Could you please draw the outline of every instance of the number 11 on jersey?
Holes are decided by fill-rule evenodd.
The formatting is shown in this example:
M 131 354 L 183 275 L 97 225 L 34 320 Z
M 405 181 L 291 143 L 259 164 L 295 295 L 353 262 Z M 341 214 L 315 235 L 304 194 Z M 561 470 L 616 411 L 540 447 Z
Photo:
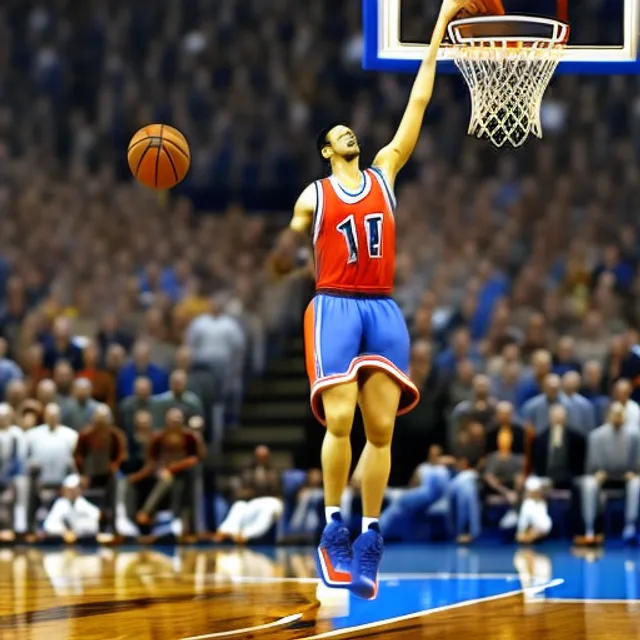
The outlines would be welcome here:
M 382 257 L 382 234 L 383 214 L 369 214 L 364 217 L 364 225 L 367 247 L 369 258 L 376 259 Z M 350 215 L 337 225 L 337 229 L 343 236 L 345 240 L 348 252 L 347 264 L 357 263 L 359 257 L 358 236 L 354 216 Z

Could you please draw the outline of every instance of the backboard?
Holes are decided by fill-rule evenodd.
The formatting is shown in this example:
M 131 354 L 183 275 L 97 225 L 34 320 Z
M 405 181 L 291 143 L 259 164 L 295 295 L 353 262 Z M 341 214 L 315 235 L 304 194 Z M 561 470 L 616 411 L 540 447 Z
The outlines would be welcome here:
M 640 0 L 503 0 L 506 13 L 554 18 L 568 23 L 571 28 L 569 43 L 556 73 L 593 74 L 640 74 L 640 61 L 638 56 L 640 23 Z M 363 0 L 364 49 L 363 68 L 387 71 L 415 71 L 424 57 L 429 38 L 435 24 L 441 0 Z M 451 60 L 451 52 L 445 44 L 439 51 L 439 71 L 452 72 L 456 69 Z

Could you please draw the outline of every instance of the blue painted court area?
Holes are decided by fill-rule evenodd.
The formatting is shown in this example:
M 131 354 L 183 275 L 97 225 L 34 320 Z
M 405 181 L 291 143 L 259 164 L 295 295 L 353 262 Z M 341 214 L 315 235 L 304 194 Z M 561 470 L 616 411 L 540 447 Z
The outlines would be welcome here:
M 350 597 L 347 615 L 331 618 L 335 629 L 374 623 L 468 602 L 514 593 L 524 588 L 557 583 L 537 596 L 536 601 L 633 601 L 640 598 L 640 552 L 635 549 L 612 549 L 601 551 L 574 552 L 565 546 L 524 549 L 512 547 L 495 547 L 466 549 L 452 546 L 397 546 L 386 549 L 378 598 L 375 602 L 366 602 Z
M 378 622 L 465 602 L 505 594 L 519 588 L 518 582 L 507 579 L 448 579 L 427 578 L 423 579 L 403 579 L 384 581 L 380 584 L 378 597 L 375 602 L 367 602 L 351 597 L 348 616 L 333 618 L 333 625 L 336 629 Z

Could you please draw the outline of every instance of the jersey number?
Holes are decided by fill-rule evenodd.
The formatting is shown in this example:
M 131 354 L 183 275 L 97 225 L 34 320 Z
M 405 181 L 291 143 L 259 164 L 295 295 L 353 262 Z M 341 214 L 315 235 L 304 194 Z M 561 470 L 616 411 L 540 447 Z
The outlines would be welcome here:
M 364 217 L 364 227 L 366 236 L 368 255 L 373 259 L 382 257 L 382 234 L 383 214 L 369 214 Z M 337 229 L 344 237 L 348 252 L 348 258 L 347 263 L 350 264 L 357 262 L 359 258 L 358 236 L 354 216 L 350 215 L 337 225 Z

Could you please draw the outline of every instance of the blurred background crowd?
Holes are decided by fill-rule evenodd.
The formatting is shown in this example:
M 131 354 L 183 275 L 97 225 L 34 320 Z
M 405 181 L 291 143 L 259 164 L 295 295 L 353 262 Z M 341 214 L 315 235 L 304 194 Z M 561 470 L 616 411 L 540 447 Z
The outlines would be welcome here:
M 405 104 L 412 77 L 361 71 L 361 22 L 358 2 L 335 6 L 277 0 L 245 6 L 231 0 L 39 2 L 11 0 L 0 7 L 0 261 L 0 453 L 6 536 L 69 535 L 65 517 L 45 521 L 60 488 L 72 507 L 82 492 L 100 507 L 100 513 L 85 509 L 89 533 L 137 535 L 154 530 L 156 513 L 165 508 L 172 534 L 212 531 L 218 540 L 261 538 L 279 521 L 279 536 L 315 534 L 321 498 L 318 447 L 323 430 L 307 415 L 305 455 L 295 455 L 296 470 L 273 463 L 268 447 L 259 447 L 247 468 L 229 468 L 224 447 L 228 434 L 242 430 L 246 387 L 271 375 L 270 367 L 300 335 L 300 318 L 313 286 L 307 276 L 274 284 L 263 269 L 274 231 L 285 223 L 296 195 L 321 169 L 312 147 L 316 132 L 329 121 L 347 121 L 360 136 L 367 161 L 389 140 Z M 634 207 L 639 195 L 640 111 L 635 77 L 555 78 L 541 108 L 545 137 L 512 154 L 467 137 L 468 94 L 459 77 L 439 77 L 418 149 L 399 180 L 397 297 L 413 334 L 412 375 L 424 394 L 418 409 L 398 422 L 392 484 L 416 489 L 391 493 L 385 518 L 399 538 L 432 534 L 431 516 L 446 513 L 445 531 L 464 540 L 476 538 L 494 505 L 503 524 L 529 500 L 546 503 L 552 496 L 581 512 L 579 533 L 596 540 L 601 489 L 624 501 L 625 537 L 633 538 L 638 503 L 635 454 L 640 430 L 640 352 L 637 345 L 640 242 Z M 192 146 L 193 167 L 186 181 L 171 196 L 148 192 L 130 180 L 124 150 L 137 127 L 152 121 L 169 122 L 184 132 Z M 430 20 L 418 2 L 406 4 L 417 25 Z M 518 536 L 536 535 L 543 531 L 521 516 Z M 524 478 L 532 472 L 550 481 L 527 487 Z M 357 503 L 357 470 L 348 500 Z

